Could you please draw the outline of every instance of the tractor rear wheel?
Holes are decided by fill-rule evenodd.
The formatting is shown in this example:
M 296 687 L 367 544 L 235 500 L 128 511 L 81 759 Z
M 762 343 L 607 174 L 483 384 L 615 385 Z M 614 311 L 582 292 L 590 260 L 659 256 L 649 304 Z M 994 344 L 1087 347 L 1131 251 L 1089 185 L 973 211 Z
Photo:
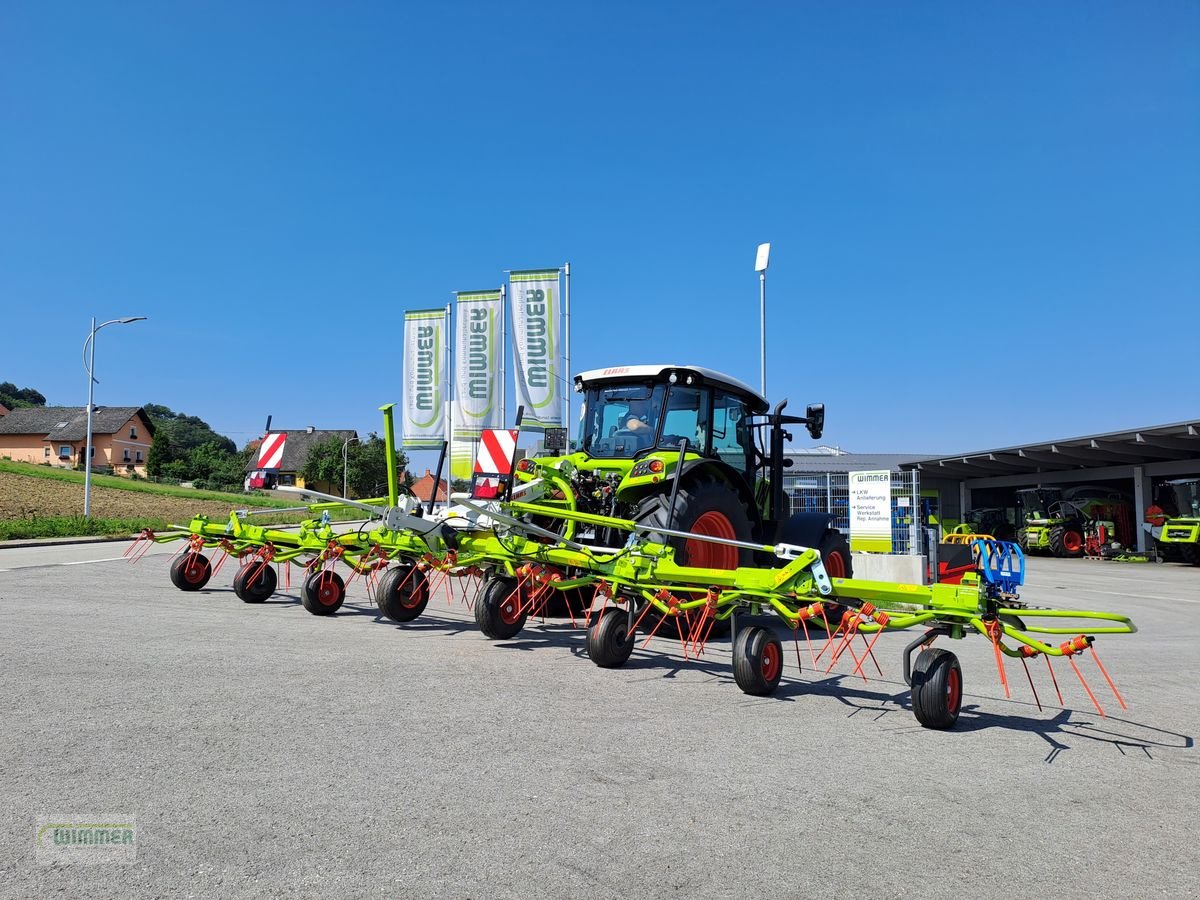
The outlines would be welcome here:
M 1023 553 L 1028 554 L 1029 548 L 1028 536 L 1027 529 L 1023 528 L 1019 528 L 1016 534 L 1016 543 Z
M 1200 544 L 1194 543 L 1178 544 L 1181 559 L 1184 562 L 1194 566 L 1200 566 Z
M 748 626 L 739 629 L 734 642 L 733 655 L 733 665 L 735 680 L 739 688 L 746 694 L 757 696 L 768 696 L 776 690 L 782 674 L 783 662 L 782 644 L 772 630 L 759 626 Z
M 1070 525 L 1060 525 L 1051 528 L 1048 537 L 1049 549 L 1055 557 L 1077 558 L 1082 557 L 1084 553 L 1084 536 L 1076 526 Z
M 199 553 L 188 552 L 183 556 L 175 560 L 170 567 L 170 577 L 173 584 L 180 590 L 189 592 L 201 590 L 211 578 L 212 570 L 210 563 L 207 557 Z
M 481 632 L 488 638 L 494 640 L 506 640 L 512 638 L 522 630 L 528 613 L 523 607 L 516 579 L 506 576 L 497 576 L 488 579 L 482 592 L 475 604 L 474 611 L 476 622 Z
M 961 708 L 962 688 L 961 668 L 955 653 L 938 648 L 927 648 L 916 657 L 911 677 L 911 699 L 914 715 L 922 726 L 933 729 L 949 729 L 956 723 Z
M 233 585 L 235 593 L 244 603 L 262 603 L 275 592 L 277 584 L 277 576 L 273 567 L 269 564 L 265 564 L 259 561 L 254 561 L 238 570 L 234 578 Z
M 389 619 L 398 622 L 408 622 L 418 618 L 426 607 L 429 600 L 429 587 L 425 572 L 410 565 L 406 565 L 388 570 L 381 579 L 376 589 L 375 599 L 380 612 Z
M 736 491 L 725 483 L 712 478 L 703 478 L 681 485 L 676 500 L 674 515 L 670 522 L 670 489 L 642 500 L 634 520 L 643 525 L 663 527 L 695 534 L 749 542 L 753 536 L 751 521 L 746 509 Z M 752 550 L 716 543 L 665 536 L 650 531 L 649 540 L 667 544 L 675 550 L 675 562 L 681 565 L 726 570 L 752 564 Z
M 306 610 L 315 615 L 332 615 L 341 607 L 345 598 L 345 585 L 339 574 L 329 570 L 311 572 L 304 581 L 301 592 L 302 603 Z
M 628 632 L 629 620 L 629 611 L 616 608 L 610 608 L 594 621 L 587 631 L 586 646 L 589 657 L 597 666 L 604 668 L 619 668 L 627 662 L 634 648 L 636 637 Z

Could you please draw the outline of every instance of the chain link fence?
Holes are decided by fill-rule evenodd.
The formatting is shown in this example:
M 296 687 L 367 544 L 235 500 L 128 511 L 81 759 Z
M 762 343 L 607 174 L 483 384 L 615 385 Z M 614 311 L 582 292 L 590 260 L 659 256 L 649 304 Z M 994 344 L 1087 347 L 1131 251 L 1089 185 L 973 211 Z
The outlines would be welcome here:
M 849 474 L 844 472 L 830 473 L 786 473 L 784 479 L 784 490 L 790 504 L 790 513 L 811 512 L 832 513 L 833 526 L 849 537 L 851 533 L 849 511 Z M 922 553 L 921 526 L 923 520 L 918 471 L 891 472 L 892 522 L 892 554 L 918 554 Z

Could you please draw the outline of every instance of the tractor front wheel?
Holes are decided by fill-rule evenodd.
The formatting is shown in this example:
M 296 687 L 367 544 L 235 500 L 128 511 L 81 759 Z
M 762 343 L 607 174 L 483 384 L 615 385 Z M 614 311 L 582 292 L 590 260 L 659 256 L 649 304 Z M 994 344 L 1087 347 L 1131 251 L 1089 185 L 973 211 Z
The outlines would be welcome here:
M 305 580 L 301 592 L 302 605 L 312 614 L 323 616 L 334 614 L 343 604 L 345 597 L 345 585 L 339 574 L 329 570 L 312 572 Z
M 425 572 L 410 565 L 391 569 L 383 575 L 376 590 L 376 602 L 381 614 L 396 622 L 408 622 L 418 618 L 426 607 L 429 599 L 429 587 Z
M 244 603 L 262 603 L 275 592 L 277 584 L 277 574 L 272 566 L 258 561 L 254 561 L 240 569 L 234 578 L 233 585 L 235 593 Z
M 170 568 L 170 577 L 173 584 L 180 590 L 190 592 L 197 591 L 203 588 L 208 582 L 212 574 L 212 569 L 208 558 L 202 554 L 195 552 L 189 552 L 173 562 Z
M 607 609 L 588 629 L 586 641 L 586 649 L 591 660 L 598 666 L 604 668 L 619 668 L 627 662 L 634 648 L 636 637 L 628 631 L 629 614 L 625 609 Z
M 768 696 L 775 691 L 781 678 L 783 663 L 782 644 L 772 630 L 759 626 L 747 626 L 738 630 L 733 647 L 733 669 L 736 683 L 744 693 L 756 696 Z
M 928 648 L 917 656 L 911 678 L 911 694 L 913 713 L 923 727 L 940 730 L 951 728 L 959 717 L 962 695 L 962 677 L 960 664 L 954 653 L 938 648 Z
M 516 579 L 506 576 L 498 576 L 489 579 L 475 604 L 474 611 L 476 622 L 481 632 L 488 638 L 494 640 L 506 640 L 512 638 L 522 630 L 528 613 L 523 607 Z
M 1016 543 L 1023 553 L 1028 554 L 1029 550 L 1028 532 L 1024 527 L 1017 530 L 1016 539 Z
M 1180 559 L 1184 562 L 1194 566 L 1200 566 L 1200 543 L 1188 543 L 1179 545 Z
M 1084 555 L 1085 544 L 1083 535 L 1076 527 L 1061 525 L 1053 527 L 1050 531 L 1048 538 L 1049 548 L 1054 556 L 1062 558 L 1078 558 Z

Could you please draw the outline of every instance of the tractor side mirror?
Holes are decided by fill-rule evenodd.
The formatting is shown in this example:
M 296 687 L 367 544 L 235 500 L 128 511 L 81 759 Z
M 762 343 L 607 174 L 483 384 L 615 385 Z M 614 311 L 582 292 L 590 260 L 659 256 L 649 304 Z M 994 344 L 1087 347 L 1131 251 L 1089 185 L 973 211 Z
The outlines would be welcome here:
M 825 419 L 825 411 L 824 404 L 809 404 L 806 409 L 806 427 L 810 435 L 814 440 L 818 439 L 822 436 Z

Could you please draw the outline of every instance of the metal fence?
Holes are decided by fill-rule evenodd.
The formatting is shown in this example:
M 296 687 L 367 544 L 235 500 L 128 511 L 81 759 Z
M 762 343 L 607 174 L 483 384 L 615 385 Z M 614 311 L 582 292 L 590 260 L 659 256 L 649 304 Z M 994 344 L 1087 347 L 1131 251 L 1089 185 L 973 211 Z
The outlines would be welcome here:
M 807 512 L 824 512 L 834 514 L 833 525 L 845 535 L 850 536 L 848 473 L 787 473 L 784 478 L 784 488 L 792 513 Z M 922 553 L 921 536 L 922 509 L 918 471 L 891 472 L 892 518 L 892 554 L 918 554 Z

